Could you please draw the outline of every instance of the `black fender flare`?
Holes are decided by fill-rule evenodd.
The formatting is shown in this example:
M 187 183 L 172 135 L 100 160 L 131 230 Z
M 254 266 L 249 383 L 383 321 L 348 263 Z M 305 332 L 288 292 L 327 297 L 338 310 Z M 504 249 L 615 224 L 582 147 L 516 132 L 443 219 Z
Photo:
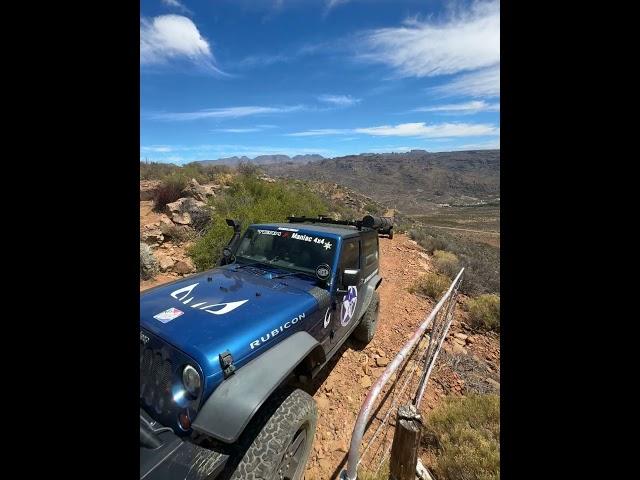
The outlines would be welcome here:
M 293 371 L 320 343 L 308 333 L 300 330 L 237 370 L 232 376 L 222 382 L 204 403 L 192 424 L 192 428 L 196 431 L 210 436 L 225 443 L 235 443 L 247 425 L 261 406 Z
M 382 278 L 377 271 L 365 284 L 365 294 L 362 306 L 360 311 L 363 316 L 368 308 L 371 301 L 374 293 L 382 282 Z

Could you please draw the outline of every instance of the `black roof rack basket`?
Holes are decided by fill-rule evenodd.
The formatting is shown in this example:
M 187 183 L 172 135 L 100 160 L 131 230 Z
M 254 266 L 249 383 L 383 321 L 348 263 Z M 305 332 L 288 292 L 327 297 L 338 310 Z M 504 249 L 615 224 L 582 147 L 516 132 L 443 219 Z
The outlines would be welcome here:
M 292 216 L 288 217 L 289 223 L 306 223 L 306 222 L 331 224 L 342 225 L 354 226 L 361 230 L 363 224 L 362 220 L 339 220 L 323 215 L 319 215 L 316 217 L 310 217 L 302 216 L 298 217 Z

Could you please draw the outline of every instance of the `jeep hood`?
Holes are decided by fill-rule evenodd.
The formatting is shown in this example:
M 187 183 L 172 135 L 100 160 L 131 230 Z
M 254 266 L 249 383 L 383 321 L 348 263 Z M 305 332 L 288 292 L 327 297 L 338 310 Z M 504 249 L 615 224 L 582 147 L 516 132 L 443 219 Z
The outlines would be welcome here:
M 227 265 L 140 293 L 140 326 L 178 348 L 198 362 L 206 378 L 205 390 L 209 390 L 222 379 L 218 355 L 228 350 L 233 357 L 234 365 L 239 367 L 265 348 L 271 347 L 287 336 L 302 328 L 309 328 L 306 324 L 317 307 L 317 301 L 308 291 L 315 286 L 315 281 L 298 276 L 289 276 L 282 278 L 270 278 L 275 272 Z M 267 342 L 256 341 L 277 330 Z

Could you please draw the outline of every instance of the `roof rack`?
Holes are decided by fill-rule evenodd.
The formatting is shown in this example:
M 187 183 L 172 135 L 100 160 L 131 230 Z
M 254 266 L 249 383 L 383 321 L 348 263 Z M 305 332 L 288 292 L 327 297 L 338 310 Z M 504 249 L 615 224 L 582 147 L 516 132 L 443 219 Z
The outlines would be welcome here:
M 358 228 L 358 230 L 361 230 L 363 225 L 363 220 L 339 220 L 328 217 L 324 215 L 319 215 L 316 217 L 308 217 L 304 216 L 298 217 L 292 216 L 288 217 L 289 223 L 305 223 L 307 222 L 332 224 L 353 226 Z

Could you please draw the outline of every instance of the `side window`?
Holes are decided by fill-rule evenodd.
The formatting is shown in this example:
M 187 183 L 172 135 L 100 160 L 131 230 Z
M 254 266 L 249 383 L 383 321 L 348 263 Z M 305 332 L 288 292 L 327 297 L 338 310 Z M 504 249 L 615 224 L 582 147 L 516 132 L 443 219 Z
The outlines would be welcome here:
M 343 246 L 340 266 L 342 272 L 347 269 L 356 269 L 360 268 L 359 263 L 359 242 L 356 240 L 349 240 L 344 243 Z
M 378 239 L 377 235 L 373 236 L 367 236 L 363 241 L 364 265 L 365 270 L 370 271 L 374 270 L 378 263 Z

